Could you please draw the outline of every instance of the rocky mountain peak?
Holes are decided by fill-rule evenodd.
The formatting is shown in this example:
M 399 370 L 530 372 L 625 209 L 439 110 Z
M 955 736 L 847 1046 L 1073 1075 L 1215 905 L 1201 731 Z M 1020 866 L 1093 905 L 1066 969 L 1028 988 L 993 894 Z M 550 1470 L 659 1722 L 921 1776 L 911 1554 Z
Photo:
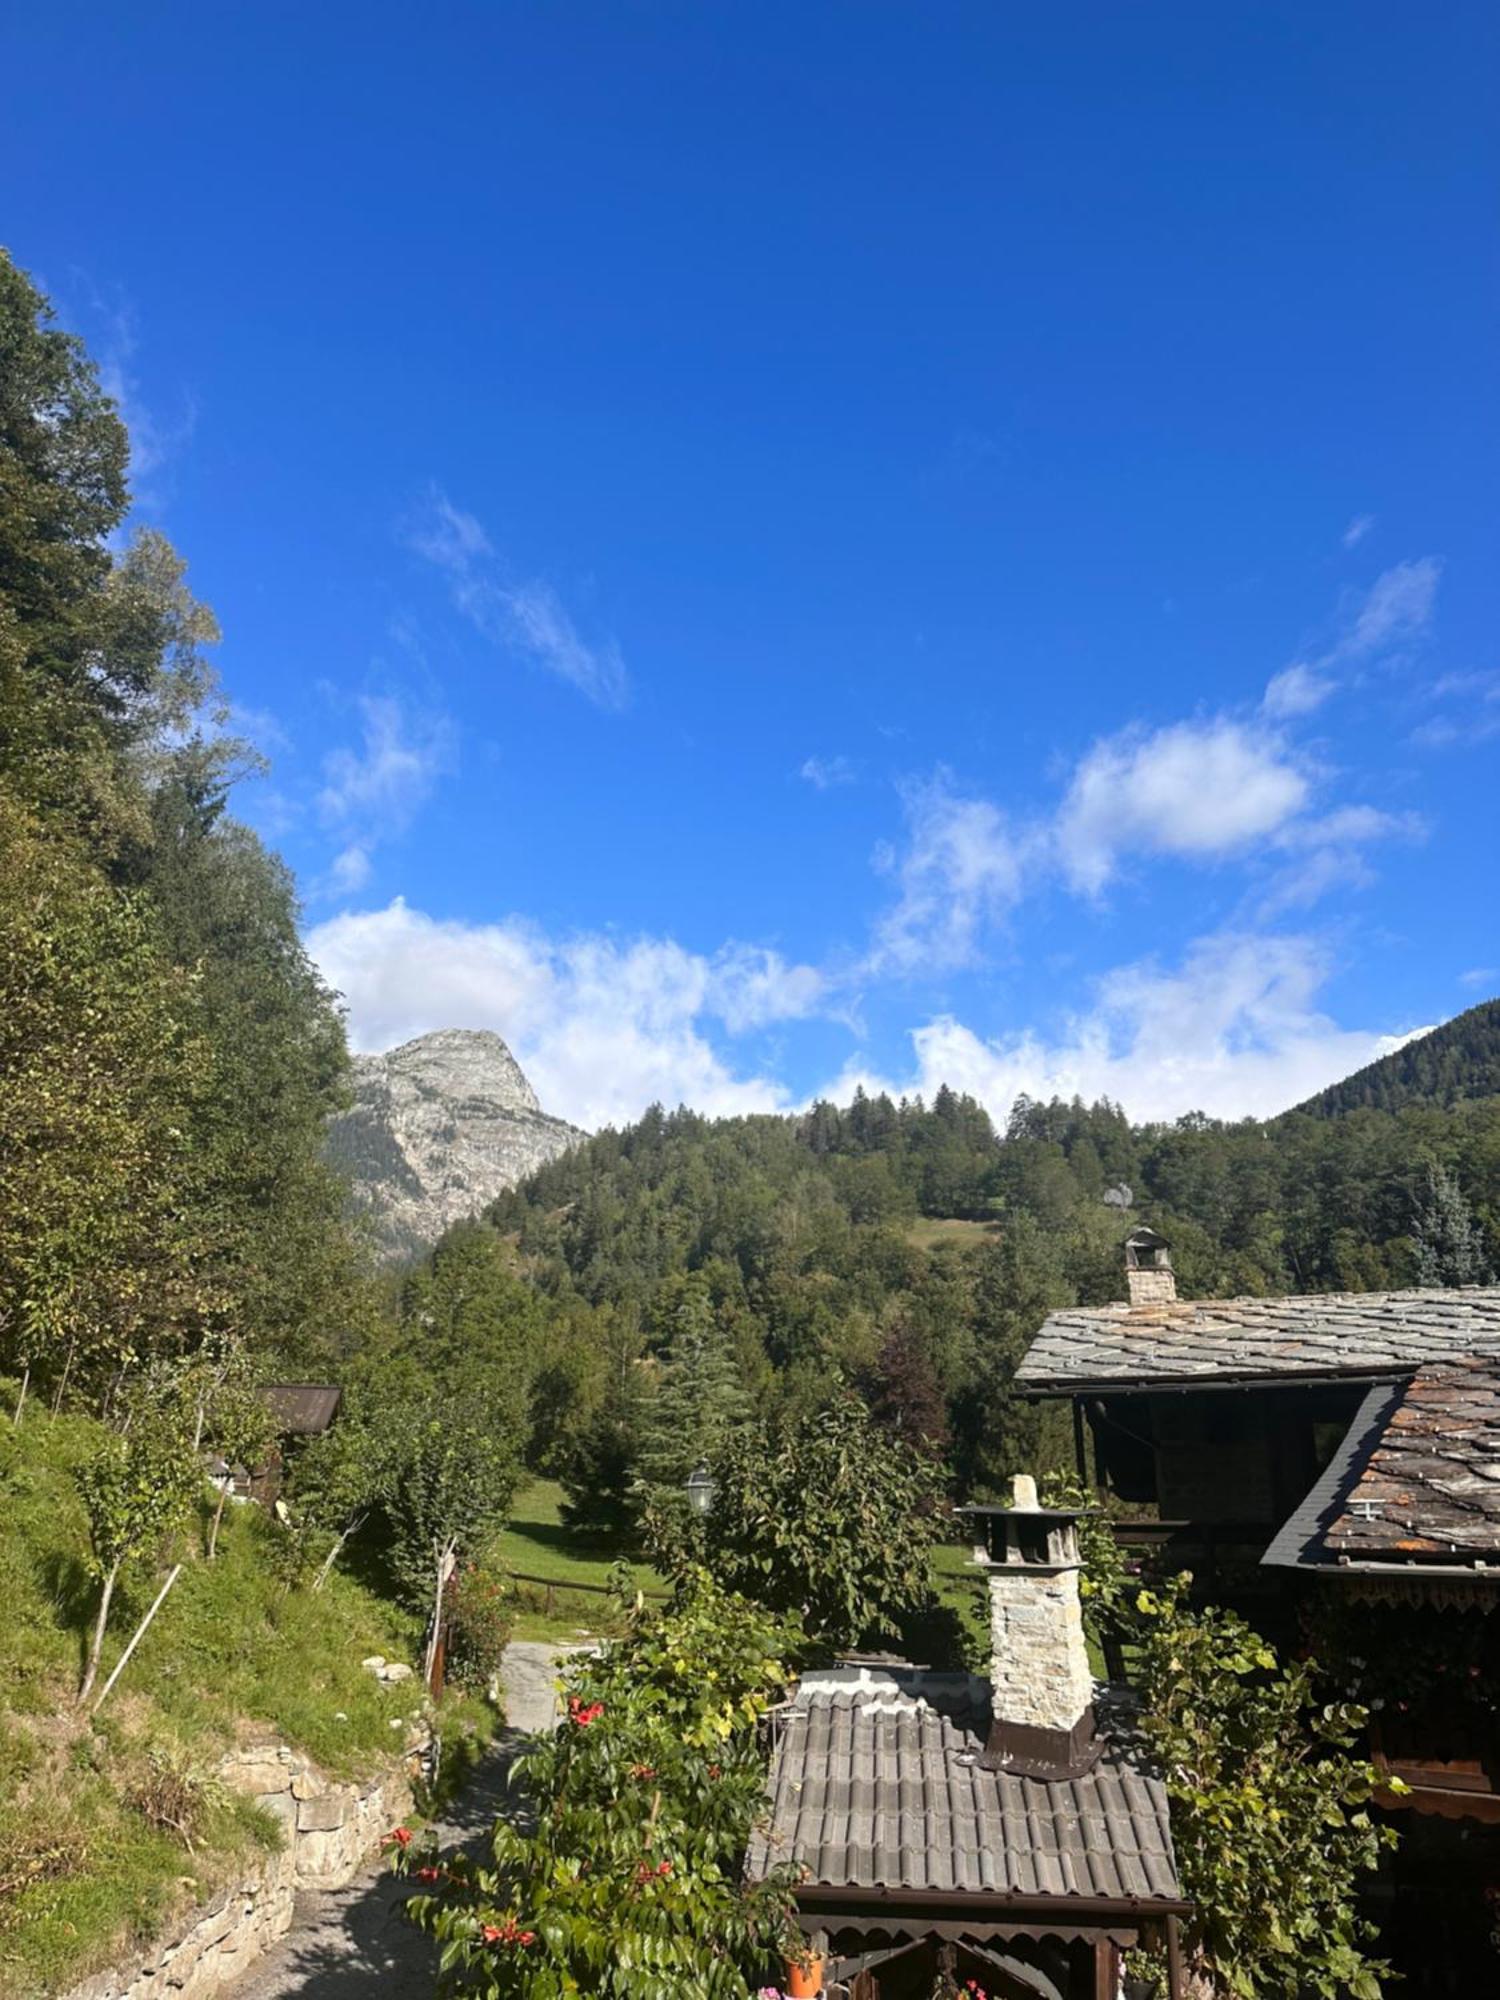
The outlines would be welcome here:
M 357 1077 L 409 1086 L 414 1091 L 451 1099 L 470 1095 L 515 1113 L 544 1114 L 538 1097 L 504 1040 L 494 1031 L 456 1028 L 431 1031 L 382 1054 L 354 1056 L 353 1061 Z
M 576 1128 L 544 1112 L 532 1086 L 502 1038 L 491 1031 L 454 1028 L 430 1032 L 387 1052 L 353 1057 L 354 1105 L 330 1124 L 329 1156 L 349 1178 L 354 1205 L 369 1216 L 383 1258 L 394 1262 L 427 1248 L 450 1224 L 480 1212 L 494 1197 L 585 1136 Z

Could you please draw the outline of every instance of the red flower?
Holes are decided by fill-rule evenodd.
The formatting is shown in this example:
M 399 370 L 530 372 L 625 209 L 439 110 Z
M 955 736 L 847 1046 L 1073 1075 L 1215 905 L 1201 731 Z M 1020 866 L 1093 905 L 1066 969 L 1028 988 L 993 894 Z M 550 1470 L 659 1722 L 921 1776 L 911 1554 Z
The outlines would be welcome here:
M 481 1939 L 487 1946 L 516 1945 L 527 1948 L 536 1942 L 536 1932 L 521 1929 L 514 1917 L 506 1917 L 500 1925 L 484 1924 L 481 1928 Z
M 416 1870 L 416 1879 L 425 1882 L 434 1882 L 442 1879 L 442 1871 L 436 1867 L 431 1865 L 421 1867 Z
M 629 1773 L 632 1779 L 641 1780 L 649 1780 L 656 1775 L 655 1767 L 642 1763 L 636 1763 L 631 1766 Z
M 585 1704 L 580 1696 L 570 1696 L 568 1703 L 569 1721 L 579 1727 L 586 1727 L 604 1713 L 604 1704 L 600 1701 Z
M 388 1842 L 394 1843 L 404 1850 L 408 1847 L 413 1837 L 410 1830 L 403 1826 L 398 1826 L 389 1833 L 387 1837 Z

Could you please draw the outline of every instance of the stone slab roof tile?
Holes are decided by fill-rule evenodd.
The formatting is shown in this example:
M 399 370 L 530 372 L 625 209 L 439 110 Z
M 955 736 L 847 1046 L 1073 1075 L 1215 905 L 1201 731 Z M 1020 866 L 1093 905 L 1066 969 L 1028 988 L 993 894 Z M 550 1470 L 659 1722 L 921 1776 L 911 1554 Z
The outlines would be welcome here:
M 1033 1391 L 1062 1393 L 1214 1380 L 1275 1380 L 1314 1375 L 1391 1376 L 1470 1355 L 1500 1358 L 1500 1286 L 1179 1302 L 1134 1308 L 1122 1303 L 1064 1309 L 1048 1317 L 1016 1373 L 1020 1385 Z

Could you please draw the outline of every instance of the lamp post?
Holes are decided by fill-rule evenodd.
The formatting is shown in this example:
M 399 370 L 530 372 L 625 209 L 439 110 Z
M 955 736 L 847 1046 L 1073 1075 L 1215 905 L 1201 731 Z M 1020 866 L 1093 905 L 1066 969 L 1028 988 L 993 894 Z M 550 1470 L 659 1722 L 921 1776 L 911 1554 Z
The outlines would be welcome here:
M 716 1483 L 706 1466 L 700 1465 L 692 1473 L 686 1482 L 685 1489 L 689 1503 L 695 1513 L 701 1517 L 706 1516 L 712 1505 L 716 1490 Z

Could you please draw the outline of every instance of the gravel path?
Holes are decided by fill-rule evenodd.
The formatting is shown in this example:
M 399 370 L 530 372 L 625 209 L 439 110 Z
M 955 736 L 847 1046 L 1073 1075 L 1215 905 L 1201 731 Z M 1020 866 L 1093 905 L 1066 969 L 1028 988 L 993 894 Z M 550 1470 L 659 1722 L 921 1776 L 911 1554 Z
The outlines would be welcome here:
M 300 1897 L 293 1929 L 223 1996 L 223 2000 L 369 2000 L 377 1994 L 384 2000 L 427 2000 L 432 1991 L 435 1953 L 433 1943 L 402 1920 L 399 1908 L 405 1885 L 377 1863 L 340 1890 L 310 1892 Z M 506 1648 L 502 1669 L 507 1721 L 463 1794 L 452 1803 L 436 1830 L 443 1845 L 480 1843 L 509 1797 L 506 1774 L 520 1738 L 556 1724 L 555 1682 L 561 1649 L 543 1643 L 516 1641 Z

